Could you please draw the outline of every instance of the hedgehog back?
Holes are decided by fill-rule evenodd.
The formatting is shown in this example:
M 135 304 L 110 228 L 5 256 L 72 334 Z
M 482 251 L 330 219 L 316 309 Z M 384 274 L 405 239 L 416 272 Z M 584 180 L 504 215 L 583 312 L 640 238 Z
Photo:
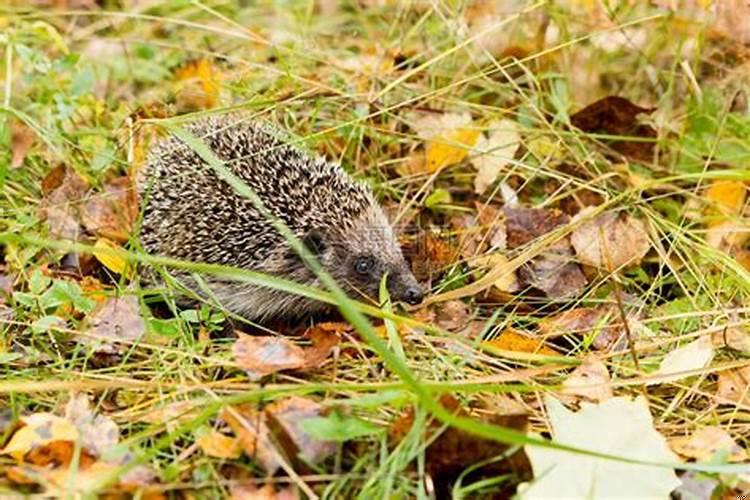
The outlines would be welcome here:
M 264 269 L 263 261 L 287 242 L 258 211 L 250 200 L 239 194 L 216 174 L 214 169 L 187 145 L 172 135 L 162 141 L 150 151 L 147 164 L 139 175 L 139 193 L 145 205 L 139 238 L 146 251 L 184 260 L 222 264 L 254 269 Z M 185 128 L 200 138 L 231 171 L 257 194 L 267 209 L 282 221 L 300 238 L 313 229 L 342 231 L 375 202 L 368 189 L 348 176 L 339 166 L 306 154 L 283 138 L 277 130 L 267 125 L 236 118 L 212 117 L 193 122 Z

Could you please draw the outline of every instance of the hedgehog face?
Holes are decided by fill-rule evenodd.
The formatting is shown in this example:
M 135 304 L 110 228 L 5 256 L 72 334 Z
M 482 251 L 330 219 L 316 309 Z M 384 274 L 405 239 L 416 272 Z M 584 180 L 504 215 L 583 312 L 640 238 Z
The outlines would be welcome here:
M 420 303 L 424 293 L 411 272 L 398 244 L 389 223 L 379 207 L 373 205 L 348 228 L 341 230 L 334 228 L 314 238 L 312 243 L 307 246 L 316 251 L 323 266 L 351 296 L 378 298 L 381 279 L 387 274 L 387 284 L 389 293 L 394 301 L 403 301 L 413 305 Z

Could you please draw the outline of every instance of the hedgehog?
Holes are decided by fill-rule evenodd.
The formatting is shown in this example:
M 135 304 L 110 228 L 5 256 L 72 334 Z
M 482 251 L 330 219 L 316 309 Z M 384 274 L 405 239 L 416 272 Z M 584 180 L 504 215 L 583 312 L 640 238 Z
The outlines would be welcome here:
M 278 128 L 266 123 L 232 115 L 202 117 L 184 127 L 203 141 L 231 172 L 255 192 L 267 210 L 280 220 L 305 244 L 322 266 L 350 296 L 377 298 L 382 277 L 387 274 L 387 288 L 392 299 L 414 305 L 422 301 L 423 291 L 406 262 L 391 225 L 370 189 L 364 183 L 354 180 L 340 165 L 307 153 L 295 146 Z M 269 274 L 314 287 L 322 286 L 318 279 L 270 222 L 262 216 L 251 201 L 238 193 L 186 144 L 174 136 L 167 136 L 152 147 L 137 178 L 137 188 L 143 204 L 139 240 L 145 252 L 187 261 L 226 265 Z M 312 299 L 240 281 L 207 276 L 202 280 L 225 309 L 249 320 L 261 321 L 298 318 L 328 311 L 330 306 Z M 201 297 L 207 294 L 186 272 L 177 277 Z

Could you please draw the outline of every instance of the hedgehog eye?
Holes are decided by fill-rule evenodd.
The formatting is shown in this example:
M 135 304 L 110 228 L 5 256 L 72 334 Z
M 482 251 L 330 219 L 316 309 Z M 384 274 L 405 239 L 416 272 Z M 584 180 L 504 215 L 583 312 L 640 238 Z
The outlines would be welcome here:
M 362 275 L 369 274 L 373 267 L 374 263 L 372 257 L 366 256 L 361 256 L 363 257 L 358 257 L 354 264 L 354 268 L 357 273 Z

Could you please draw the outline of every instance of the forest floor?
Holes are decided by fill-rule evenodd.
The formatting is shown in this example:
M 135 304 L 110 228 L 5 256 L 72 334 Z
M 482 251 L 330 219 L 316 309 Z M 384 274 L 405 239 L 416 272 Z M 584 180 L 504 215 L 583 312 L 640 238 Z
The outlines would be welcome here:
M 668 2 L 385 1 L 381 0 L 270 2 L 109 0 L 11 1 L 0 7 L 0 256 L 0 496 L 37 492 L 56 497 L 220 498 L 609 498 L 736 498 L 750 491 L 750 71 L 750 6 L 735 0 Z M 286 129 L 306 150 L 325 156 L 370 185 L 394 223 L 412 271 L 429 292 L 422 306 L 348 300 L 318 291 L 341 311 L 322 322 L 250 324 L 211 301 L 187 308 L 174 300 L 181 293 L 171 284 L 156 288 L 141 279 L 146 268 L 172 269 L 175 264 L 142 253 L 136 236 L 141 208 L 131 183 L 155 140 L 194 117 L 238 111 Z M 279 287 L 278 280 L 236 271 L 235 277 Z M 189 270 L 212 272 L 199 264 L 183 263 Z

